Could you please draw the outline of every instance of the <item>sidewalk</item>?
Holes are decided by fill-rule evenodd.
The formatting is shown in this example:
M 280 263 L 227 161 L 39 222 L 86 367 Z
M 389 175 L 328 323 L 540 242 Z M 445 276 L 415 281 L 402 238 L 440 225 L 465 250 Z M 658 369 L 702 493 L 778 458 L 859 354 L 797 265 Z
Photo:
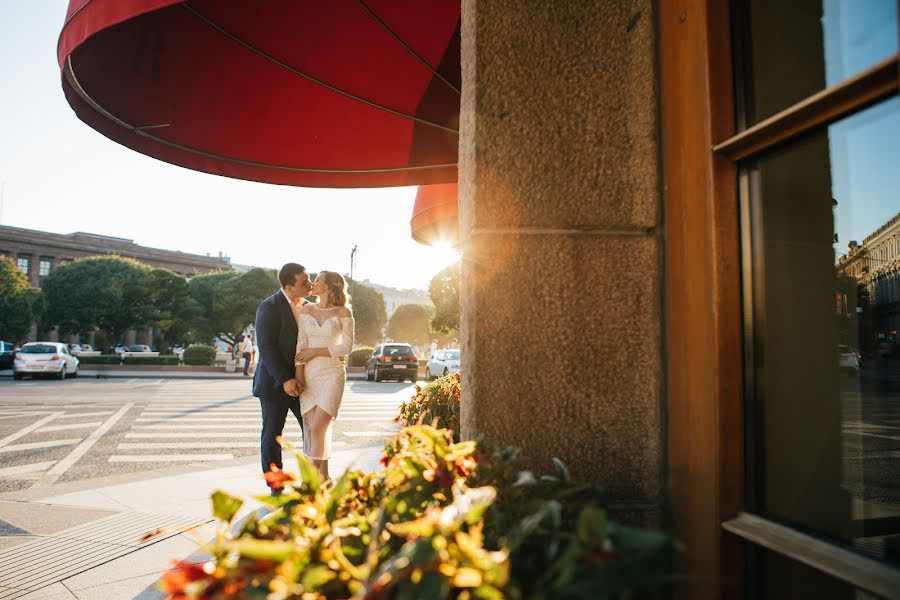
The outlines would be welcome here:
M 246 500 L 235 520 L 263 509 L 263 505 L 250 497 L 267 492 L 259 470 L 258 460 L 243 458 L 224 468 L 197 465 L 154 478 L 120 482 L 110 478 L 0 494 L 0 599 L 46 600 L 157 600 L 165 596 L 154 588 L 161 573 L 171 567 L 173 560 L 205 561 L 200 542 L 212 538 L 215 522 L 211 516 L 210 494 L 218 488 Z M 370 471 L 378 470 L 382 444 L 334 452 L 330 465 L 332 474 L 341 474 L 349 467 Z M 192 531 L 165 535 L 141 544 L 141 535 L 161 527 L 193 527 Z M 296 472 L 295 460 L 285 452 L 285 469 Z

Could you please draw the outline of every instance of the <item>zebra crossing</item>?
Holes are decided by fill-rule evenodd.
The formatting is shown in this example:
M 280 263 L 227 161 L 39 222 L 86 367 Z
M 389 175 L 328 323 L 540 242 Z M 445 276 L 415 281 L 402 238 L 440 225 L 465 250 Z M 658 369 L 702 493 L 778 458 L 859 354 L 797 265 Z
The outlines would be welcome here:
M 53 381 L 44 386 L 0 385 L 0 492 L 73 480 L 197 463 L 216 463 L 258 455 L 261 421 L 259 400 L 251 396 L 246 381 L 163 380 L 115 381 L 76 380 L 79 385 L 56 386 Z M 394 421 L 400 404 L 413 394 L 410 385 L 349 381 L 334 429 L 333 450 L 338 451 L 364 445 L 376 445 L 400 428 Z M 282 435 L 297 447 L 301 441 L 301 429 L 290 412 Z
M 211 462 L 229 460 L 258 453 L 260 429 L 260 409 L 258 400 L 244 392 L 237 395 L 223 395 L 222 385 L 187 390 L 184 386 L 164 384 L 145 405 L 141 406 L 130 427 L 108 459 L 108 463 L 174 463 L 190 461 Z M 385 394 L 377 390 L 356 393 L 352 384 L 348 384 L 343 403 L 334 428 L 333 448 L 337 450 L 362 443 L 375 443 L 399 429 L 393 422 L 400 403 L 408 399 L 409 392 L 396 393 L 393 389 Z M 301 439 L 301 429 L 290 412 L 287 417 L 283 437 L 297 445 Z

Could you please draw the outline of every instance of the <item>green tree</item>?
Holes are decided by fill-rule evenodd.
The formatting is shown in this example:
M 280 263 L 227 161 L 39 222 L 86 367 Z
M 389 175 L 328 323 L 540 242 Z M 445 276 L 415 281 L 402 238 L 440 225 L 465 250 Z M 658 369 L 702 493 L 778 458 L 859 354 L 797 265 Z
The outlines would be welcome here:
M 391 317 L 387 327 L 387 336 L 396 341 L 409 343 L 414 346 L 428 343 L 431 339 L 429 323 L 432 312 L 429 307 L 417 304 L 403 304 L 397 308 Z
M 75 333 L 84 334 L 98 330 L 108 332 L 117 342 L 128 328 L 153 325 L 156 312 L 153 302 L 150 272 L 150 267 L 131 259 L 114 256 L 100 256 L 82 259 L 60 266 L 44 278 L 43 291 L 47 300 L 47 311 L 43 321 L 47 328 L 58 325 L 62 334 Z
M 435 308 L 431 321 L 431 330 L 447 334 L 460 329 L 460 263 L 455 263 L 442 270 L 432 278 L 429 287 L 429 295 Z
M 199 307 L 199 315 L 194 321 L 192 332 L 197 340 L 219 339 L 233 345 L 237 341 L 245 327 L 255 321 L 255 314 L 259 303 L 267 297 L 278 284 L 275 271 L 256 268 L 244 273 L 234 271 L 220 272 L 194 277 L 189 283 L 190 294 Z
M 160 333 L 158 347 L 162 349 L 175 342 L 185 342 L 195 319 L 199 316 L 199 307 L 191 296 L 188 282 L 182 277 L 166 269 L 155 269 L 149 273 L 152 302 L 155 310 L 154 323 Z
M 351 301 L 355 323 L 355 341 L 359 344 L 373 346 L 380 340 L 387 320 L 385 303 L 382 294 L 373 288 L 357 282 L 351 282 L 350 291 Z
M 33 288 L 26 277 L 10 259 L 2 258 L 0 262 L 0 339 L 16 343 L 23 341 L 32 325 L 41 315 L 45 308 L 44 297 L 40 290 Z

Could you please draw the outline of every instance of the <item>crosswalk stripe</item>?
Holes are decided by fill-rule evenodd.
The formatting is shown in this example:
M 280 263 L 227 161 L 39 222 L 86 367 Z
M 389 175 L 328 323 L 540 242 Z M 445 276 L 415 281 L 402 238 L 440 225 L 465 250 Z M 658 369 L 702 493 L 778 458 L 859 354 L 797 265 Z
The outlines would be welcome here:
M 133 463 L 148 462 L 203 461 L 229 460 L 234 458 L 232 454 L 228 453 L 220 454 L 198 454 L 194 455 L 186 454 L 134 455 L 113 455 L 108 458 L 108 462 L 129 462 Z
M 35 463 L 15 466 L 13 467 L 0 468 L 0 477 L 6 477 L 29 473 L 42 472 L 54 465 L 56 461 L 47 461 L 45 462 Z
M 340 434 L 349 437 L 389 437 L 397 433 L 393 431 L 373 432 L 368 431 L 364 432 L 354 431 L 349 432 L 343 432 Z
M 118 450 L 161 449 L 204 449 L 227 448 L 259 448 L 259 441 L 223 441 L 221 442 L 126 442 L 120 443 L 117 447 Z M 332 446 L 345 446 L 348 442 L 340 441 L 333 441 Z
M 35 432 L 40 433 L 46 433 L 50 432 L 89 428 L 100 426 L 104 422 L 100 421 L 88 422 L 42 427 Z
M 111 410 L 109 411 L 103 411 L 84 413 L 75 413 L 62 415 L 58 418 L 69 418 L 101 416 L 109 415 L 115 412 Z
M 172 423 L 191 423 L 195 422 L 200 423 L 206 422 L 211 423 L 242 423 L 247 424 L 247 418 L 240 417 L 236 418 L 222 417 L 215 417 L 192 416 L 188 417 L 178 417 L 150 418 L 140 417 L 135 419 L 135 422 L 144 423 L 161 423 L 165 422 Z
M 51 414 L 40 420 L 0 440 L 0 447 L 6 446 L 12 441 L 24 436 L 54 419 L 63 414 L 62 412 L 57 412 Z
M 251 438 L 260 439 L 260 432 L 216 432 L 212 433 L 206 432 L 153 432 L 151 433 L 126 433 L 124 437 L 132 439 L 141 438 L 174 439 L 225 438 Z
M 10 452 L 30 450 L 59 447 L 76 444 L 80 442 L 82 438 L 75 438 L 71 439 L 55 440 L 40 442 L 8 445 L 0 449 L 0 452 Z
M 184 425 L 172 424 L 137 425 L 131 429 L 138 431 L 157 429 L 163 429 L 175 431 L 197 429 L 203 430 L 214 429 L 220 430 L 227 429 L 243 429 L 247 428 L 247 424 L 233 424 L 226 423 L 222 424 L 215 424 L 211 425 L 199 424 L 188 424 Z M 230 433 L 225 433 L 225 435 L 230 435 Z

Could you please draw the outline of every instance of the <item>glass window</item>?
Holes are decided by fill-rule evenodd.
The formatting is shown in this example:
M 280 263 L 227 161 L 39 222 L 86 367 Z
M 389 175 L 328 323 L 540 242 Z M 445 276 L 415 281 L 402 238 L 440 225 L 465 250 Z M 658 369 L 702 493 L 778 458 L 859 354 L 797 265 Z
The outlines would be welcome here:
M 744 73 L 747 126 L 760 121 L 825 88 L 836 84 L 895 54 L 898 50 L 898 16 L 896 0 L 740 0 L 733 4 L 744 46 L 743 59 L 737 70 Z
M 41 258 L 39 265 L 39 274 L 41 277 L 45 276 L 49 274 L 51 269 L 51 262 L 49 259 L 45 259 Z
M 29 262 L 30 262 L 28 257 L 18 257 L 16 262 L 18 267 L 20 271 L 27 275 L 29 274 Z
M 900 565 L 900 338 L 900 305 L 889 301 L 885 286 L 900 268 L 895 242 L 900 236 L 900 98 L 894 97 L 742 166 L 749 196 L 752 303 L 753 363 L 752 432 L 748 452 L 753 468 L 754 509 L 782 522 L 839 540 L 869 554 Z

